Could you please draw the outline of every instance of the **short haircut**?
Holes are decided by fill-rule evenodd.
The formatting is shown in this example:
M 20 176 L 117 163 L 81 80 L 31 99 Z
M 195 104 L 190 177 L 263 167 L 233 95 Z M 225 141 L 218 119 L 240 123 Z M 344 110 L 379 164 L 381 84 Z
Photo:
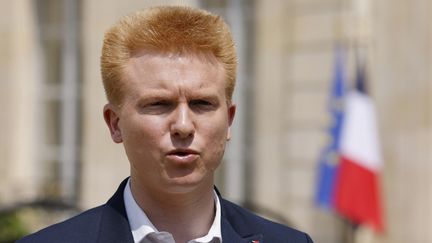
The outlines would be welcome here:
M 126 16 L 108 30 L 105 35 L 102 49 L 101 62 L 101 73 L 108 102 L 119 105 L 122 101 L 124 94 L 124 70 L 127 62 L 132 56 L 143 52 L 169 54 L 199 54 L 210 55 L 223 65 L 226 75 L 226 92 L 227 102 L 231 102 L 236 79 L 237 59 L 234 43 L 230 30 L 221 17 L 203 10 L 182 6 L 160 6 L 142 10 Z

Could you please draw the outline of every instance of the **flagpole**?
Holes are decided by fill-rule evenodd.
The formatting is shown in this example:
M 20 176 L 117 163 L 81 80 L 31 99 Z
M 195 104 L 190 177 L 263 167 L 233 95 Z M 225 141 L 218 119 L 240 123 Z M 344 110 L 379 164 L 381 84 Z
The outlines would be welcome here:
M 342 219 L 343 221 L 343 242 L 346 243 L 356 243 L 355 241 L 355 237 L 357 230 L 357 225 L 353 224 L 353 223 L 346 219 Z
M 353 42 L 346 33 L 345 25 L 343 24 L 346 18 L 346 16 L 342 14 L 340 14 L 336 21 L 335 25 L 337 39 L 337 43 L 336 46 L 340 47 L 338 48 L 342 48 L 346 51 L 349 51 L 351 45 L 354 45 L 354 49 L 358 49 L 356 47 L 355 39 Z M 355 243 L 355 235 L 357 227 L 351 222 L 345 218 L 341 217 L 339 218 L 343 221 L 342 238 L 342 242 L 347 243 Z M 343 4 L 347 4 L 347 2 L 343 2 Z M 356 55 L 357 57 L 357 52 Z

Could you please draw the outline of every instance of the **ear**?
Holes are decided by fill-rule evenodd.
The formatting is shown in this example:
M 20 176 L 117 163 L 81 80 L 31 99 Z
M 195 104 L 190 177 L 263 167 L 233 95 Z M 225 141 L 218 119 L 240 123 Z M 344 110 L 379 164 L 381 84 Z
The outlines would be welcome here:
M 230 106 L 229 104 L 228 111 L 228 119 L 229 125 L 227 133 L 227 140 L 230 140 L 231 138 L 231 128 L 234 118 L 236 110 L 236 106 L 235 104 L 231 104 Z
M 120 118 L 118 112 L 118 108 L 111 104 L 107 104 L 104 106 L 103 113 L 104 119 L 109 129 L 111 136 L 112 140 L 116 143 L 120 143 L 123 142 L 121 134 L 121 131 L 119 127 L 119 122 Z

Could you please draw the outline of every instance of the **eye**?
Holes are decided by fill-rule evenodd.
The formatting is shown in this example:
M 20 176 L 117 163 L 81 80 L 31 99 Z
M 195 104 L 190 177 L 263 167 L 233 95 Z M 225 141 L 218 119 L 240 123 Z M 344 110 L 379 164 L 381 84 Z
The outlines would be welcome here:
M 190 102 L 192 104 L 190 105 L 201 106 L 211 106 L 212 104 L 211 102 L 204 100 L 194 100 Z
M 159 107 L 168 106 L 169 104 L 169 102 L 165 101 L 154 101 L 156 102 L 152 102 L 148 104 L 147 105 L 147 106 L 152 107 Z
M 154 100 L 156 101 L 152 101 L 144 103 L 139 105 L 139 109 L 141 113 L 152 114 L 160 114 L 168 112 L 172 109 L 173 105 L 173 103 L 169 101 L 163 100 Z
M 213 109 L 217 106 L 214 103 L 208 100 L 202 99 L 196 99 L 198 100 L 194 100 L 190 101 L 190 107 L 195 110 L 202 111 L 206 111 L 215 110 Z

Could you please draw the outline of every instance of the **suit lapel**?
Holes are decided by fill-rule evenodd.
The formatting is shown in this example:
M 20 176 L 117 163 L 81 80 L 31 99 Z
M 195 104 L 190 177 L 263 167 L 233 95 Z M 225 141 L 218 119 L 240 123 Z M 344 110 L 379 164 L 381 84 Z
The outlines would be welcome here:
M 230 223 L 227 219 L 223 217 L 221 221 L 221 227 L 222 239 L 224 243 L 264 243 L 262 235 L 252 235 L 247 237 L 243 237 L 237 233 Z
M 235 210 L 231 210 L 230 205 L 221 197 L 220 193 L 215 186 L 215 191 L 216 191 L 220 201 L 221 205 L 221 229 L 222 239 L 224 243 L 264 243 L 263 234 L 254 234 L 257 232 L 249 232 L 249 229 L 245 228 L 248 225 L 244 225 L 242 221 L 240 216 Z M 242 229 L 240 234 L 239 229 Z
M 98 240 L 99 243 L 116 243 L 120 242 L 125 243 L 134 243 L 124 204 L 123 194 L 124 188 L 127 182 L 128 178 L 127 177 L 120 185 L 118 189 L 111 199 L 106 203 L 102 216 L 100 224 L 100 228 Z

